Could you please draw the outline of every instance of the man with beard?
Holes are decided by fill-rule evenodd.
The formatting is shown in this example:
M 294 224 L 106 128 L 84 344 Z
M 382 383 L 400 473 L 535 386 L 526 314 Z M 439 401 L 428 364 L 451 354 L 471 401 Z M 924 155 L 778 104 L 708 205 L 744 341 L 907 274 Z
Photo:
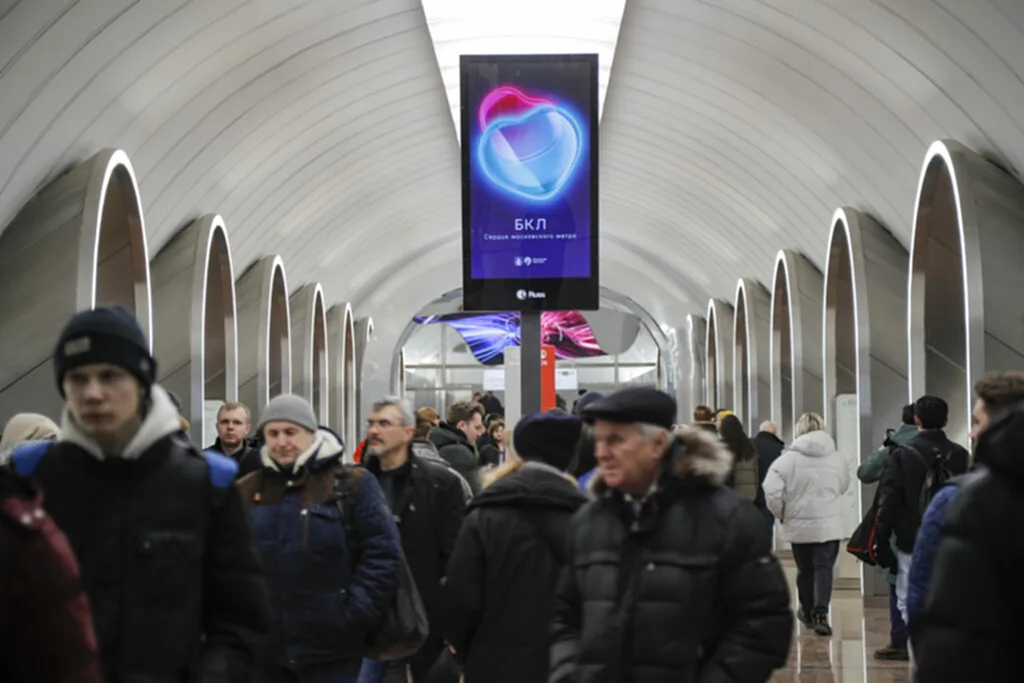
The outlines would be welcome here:
M 390 396 L 375 403 L 366 424 L 367 446 L 364 463 L 370 473 L 378 478 L 390 508 L 399 527 L 403 550 L 427 612 L 431 630 L 425 645 L 407 661 L 414 683 L 424 683 L 430 669 L 443 651 L 441 583 L 465 513 L 466 500 L 459 477 L 443 465 L 417 456 L 411 446 L 417 418 L 408 400 Z M 366 661 L 361 680 L 380 680 L 382 663 Z M 395 665 L 387 663 L 386 680 L 391 680 Z M 368 674 L 368 669 L 377 669 L 377 675 Z

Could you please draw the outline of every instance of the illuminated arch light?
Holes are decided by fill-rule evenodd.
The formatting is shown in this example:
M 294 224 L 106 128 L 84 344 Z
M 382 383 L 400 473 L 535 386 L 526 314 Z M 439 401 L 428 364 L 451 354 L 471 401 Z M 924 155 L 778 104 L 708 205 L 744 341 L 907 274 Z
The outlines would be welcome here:
M 761 423 L 771 416 L 769 340 L 770 332 L 770 294 L 762 285 L 748 278 L 741 278 L 737 283 L 734 306 L 733 363 L 734 410 L 744 423 L 749 433 L 756 433 Z
M 123 150 L 105 149 L 63 174 L 38 193 L 17 215 L 0 239 L 0 272 L 3 278 L 0 301 L 4 324 L 0 331 L 0 415 L 5 418 L 17 412 L 34 411 L 57 416 L 61 403 L 53 387 L 52 366 L 46 362 L 53 350 L 50 345 L 73 312 L 90 309 L 99 304 L 118 304 L 135 314 L 152 348 L 152 313 L 148 248 L 138 183 L 129 158 Z
M 354 366 L 355 372 L 355 422 L 357 426 L 363 422 L 364 401 L 362 394 L 362 382 L 364 367 L 364 360 L 366 356 L 366 348 L 373 339 L 375 325 L 371 316 L 357 319 L 354 324 L 355 352 Z
M 249 407 L 257 421 L 271 398 L 282 393 L 290 393 L 292 386 L 291 371 L 292 363 L 290 329 L 290 309 L 285 269 L 279 255 L 258 260 L 243 273 L 236 284 L 238 301 L 239 339 L 239 398 Z
M 1024 188 L 1011 176 L 955 140 L 934 141 L 926 153 L 919 180 L 914 219 L 907 290 L 907 335 L 909 378 L 909 400 L 926 393 L 943 397 L 951 406 L 947 433 L 965 445 L 968 440 L 973 383 L 988 369 L 1024 369 L 1024 341 L 1021 334 L 1021 293 L 1024 289 L 1024 271 L 1019 264 L 1024 247 Z
M 771 301 L 770 365 L 771 407 L 772 420 L 779 426 L 781 439 L 788 443 L 792 441 L 796 421 L 802 413 L 809 411 L 823 413 L 821 369 L 821 315 L 823 279 L 821 273 L 804 255 L 784 248 L 776 256 Z
M 206 215 L 187 225 L 157 254 L 152 264 L 154 287 L 155 330 L 154 350 L 159 362 L 160 382 L 180 395 L 183 412 L 191 423 L 191 436 L 196 443 L 207 444 L 215 437 L 205 429 L 205 401 L 232 402 L 238 400 L 238 347 L 235 280 L 229 239 L 223 219 L 218 215 Z
M 824 281 L 822 319 L 823 401 L 826 419 L 842 450 L 845 446 L 860 459 L 869 457 L 889 426 L 898 423 L 907 388 L 906 345 L 902 323 L 906 314 L 905 287 L 908 254 L 892 235 L 870 217 L 851 208 L 839 208 L 833 215 L 829 238 Z M 836 397 L 854 394 L 856 403 L 855 441 L 851 448 L 840 438 L 840 426 L 836 417 Z M 872 574 L 856 568 L 849 572 L 858 576 L 861 589 L 869 595 L 888 595 L 889 585 Z M 874 495 L 874 485 L 858 487 L 856 516 L 847 521 L 851 529 L 861 518 L 865 505 Z
M 733 329 L 733 311 L 731 305 L 724 301 L 712 298 L 708 304 L 706 318 L 707 322 L 705 346 L 706 392 L 706 400 L 712 410 L 725 409 L 732 409 L 733 391 L 732 359 L 733 347 L 732 339 Z
M 328 424 L 340 434 L 345 441 L 347 452 L 352 450 L 349 439 L 348 409 L 350 404 L 354 404 L 354 399 L 349 399 L 348 392 L 354 367 L 354 343 L 352 337 L 352 320 L 351 307 L 347 304 L 334 306 L 326 312 L 328 339 L 330 410 L 330 419 Z
M 293 392 L 307 399 L 311 404 L 320 424 L 327 425 L 330 419 L 329 402 L 330 395 L 327 321 L 322 286 L 318 283 L 303 286 L 290 300 L 292 338 L 297 345 L 297 351 L 293 348 L 293 360 L 295 364 L 292 371 Z

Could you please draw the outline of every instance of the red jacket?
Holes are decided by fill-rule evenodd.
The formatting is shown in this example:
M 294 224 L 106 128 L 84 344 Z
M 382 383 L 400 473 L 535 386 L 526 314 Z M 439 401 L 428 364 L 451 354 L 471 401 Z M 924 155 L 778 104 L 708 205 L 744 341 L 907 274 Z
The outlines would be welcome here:
M 0 680 L 12 683 L 43 681 L 50 683 L 102 683 L 96 640 L 87 599 L 81 584 L 77 561 L 68 540 L 42 508 L 43 494 L 27 480 L 0 469 L 0 641 L 8 654 L 0 660 Z

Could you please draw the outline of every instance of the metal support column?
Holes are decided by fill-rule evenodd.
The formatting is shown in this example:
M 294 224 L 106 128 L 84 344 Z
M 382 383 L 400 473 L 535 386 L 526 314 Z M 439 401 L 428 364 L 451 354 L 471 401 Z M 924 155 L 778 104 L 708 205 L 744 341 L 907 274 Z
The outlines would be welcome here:
M 541 408 L 542 393 L 541 384 L 541 311 L 523 311 L 521 315 L 521 409 L 524 416 L 532 412 L 538 412 Z

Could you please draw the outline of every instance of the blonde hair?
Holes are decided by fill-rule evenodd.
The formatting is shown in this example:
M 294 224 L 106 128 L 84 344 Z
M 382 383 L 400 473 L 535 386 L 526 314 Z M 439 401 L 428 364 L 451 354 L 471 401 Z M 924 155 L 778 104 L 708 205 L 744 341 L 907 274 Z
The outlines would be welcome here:
M 826 425 L 822 416 L 814 412 L 806 412 L 800 416 L 796 425 L 795 436 L 798 437 L 811 432 L 818 431 L 826 431 Z

